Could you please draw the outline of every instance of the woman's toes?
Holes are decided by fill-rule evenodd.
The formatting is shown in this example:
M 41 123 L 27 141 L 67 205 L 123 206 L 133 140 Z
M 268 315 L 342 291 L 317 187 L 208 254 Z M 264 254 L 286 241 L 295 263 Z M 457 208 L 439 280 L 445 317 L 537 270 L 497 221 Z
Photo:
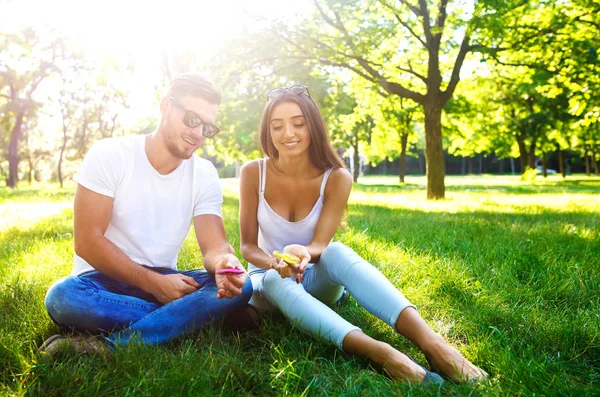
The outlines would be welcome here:
M 427 357 L 433 371 L 442 373 L 455 382 L 461 382 L 479 380 L 487 378 L 488 374 L 465 358 L 462 354 L 452 347 L 446 344 L 445 346 L 440 346 L 435 353 Z

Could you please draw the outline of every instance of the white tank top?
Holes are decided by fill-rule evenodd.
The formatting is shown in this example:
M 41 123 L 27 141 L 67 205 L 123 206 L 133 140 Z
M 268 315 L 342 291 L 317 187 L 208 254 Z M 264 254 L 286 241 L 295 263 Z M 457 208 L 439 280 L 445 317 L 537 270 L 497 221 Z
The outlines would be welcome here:
M 259 183 L 260 189 L 258 198 L 257 219 L 259 228 L 258 233 L 258 246 L 265 252 L 270 255 L 276 250 L 282 251 L 285 246 L 292 244 L 308 245 L 312 239 L 318 221 L 323 207 L 324 197 L 324 192 L 327 180 L 332 170 L 332 167 L 324 173 L 320 189 L 320 195 L 309 214 L 304 219 L 295 222 L 291 222 L 285 219 L 275 212 L 269 205 L 265 198 L 264 194 L 266 182 L 266 160 L 262 158 L 259 162 Z M 248 266 L 249 273 L 252 273 L 266 270 L 249 263 Z

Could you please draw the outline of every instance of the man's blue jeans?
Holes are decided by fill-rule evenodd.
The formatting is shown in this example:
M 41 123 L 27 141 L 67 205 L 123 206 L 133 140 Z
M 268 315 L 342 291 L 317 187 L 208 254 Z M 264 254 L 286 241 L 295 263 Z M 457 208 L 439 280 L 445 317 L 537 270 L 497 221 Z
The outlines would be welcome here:
M 252 286 L 249 277 L 239 297 L 216 299 L 218 289 L 213 275 L 201 270 L 194 270 L 179 272 L 170 269 L 151 268 L 162 274 L 180 273 L 194 278 L 201 286 L 198 290 L 162 306 L 152 295 L 114 280 L 97 271 L 90 272 L 77 276 L 70 276 L 57 281 L 50 287 L 45 300 L 47 311 L 54 322 L 63 328 L 89 332 L 93 334 L 110 333 L 106 337 L 110 343 L 125 345 L 135 336 L 145 343 L 158 344 L 198 329 L 212 319 L 222 317 L 228 313 L 246 305 L 252 294 Z

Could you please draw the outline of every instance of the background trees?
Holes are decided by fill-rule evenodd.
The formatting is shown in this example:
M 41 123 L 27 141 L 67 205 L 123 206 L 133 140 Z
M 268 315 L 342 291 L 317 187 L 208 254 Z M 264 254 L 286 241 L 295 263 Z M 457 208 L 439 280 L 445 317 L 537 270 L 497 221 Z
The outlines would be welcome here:
M 464 156 L 463 172 L 477 155 L 516 159 L 521 171 L 547 165 L 552 160 L 565 176 L 567 167 L 579 165 L 589 173 L 597 172 L 600 155 L 600 63 L 598 59 L 600 4 L 589 0 L 492 1 L 404 0 L 315 0 L 296 5 L 303 13 L 272 20 L 252 10 L 246 13 L 245 25 L 208 53 L 200 46 L 174 45 L 186 37 L 178 37 L 156 47 L 156 73 L 140 77 L 145 62 L 120 54 L 99 56 L 73 38 L 41 26 L 14 31 L 0 30 L 0 173 L 8 186 L 15 187 L 20 179 L 53 179 L 60 182 L 73 174 L 78 162 L 96 140 L 110 136 L 153 131 L 157 102 L 172 76 L 187 70 L 205 70 L 220 86 L 224 97 L 218 120 L 224 132 L 206 144 L 203 152 L 221 165 L 240 164 L 261 154 L 256 140 L 259 120 L 269 88 L 305 83 L 324 113 L 334 144 L 349 164 L 374 164 L 392 160 L 400 163 L 399 182 L 404 182 L 406 159 L 424 147 L 428 185 L 427 198 L 444 198 L 445 155 Z M 202 36 L 203 43 L 217 42 L 217 37 Z M 359 176 L 359 166 L 353 168 L 355 181 Z M 142 104 L 153 111 L 141 112 Z

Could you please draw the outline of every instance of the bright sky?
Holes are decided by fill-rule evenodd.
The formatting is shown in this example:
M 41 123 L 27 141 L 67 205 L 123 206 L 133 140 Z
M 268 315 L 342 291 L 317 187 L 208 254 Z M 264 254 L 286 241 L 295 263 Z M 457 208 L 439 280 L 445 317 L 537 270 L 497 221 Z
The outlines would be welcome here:
M 126 59 L 133 58 L 136 64 L 136 71 L 133 85 L 132 100 L 138 114 L 145 114 L 152 106 L 154 85 L 161 80 L 160 63 L 163 50 L 191 50 L 211 56 L 228 40 L 246 31 L 258 28 L 260 24 L 248 17 L 248 13 L 268 20 L 276 18 L 291 18 L 306 11 L 310 1 L 304 0 L 214 0 L 210 1 L 202 0 L 191 1 L 181 0 L 160 1 L 118 0 L 93 1 L 89 0 L 0 0 L 0 28 L 5 31 L 13 31 L 28 25 L 50 27 L 66 34 L 84 47 L 88 53 L 99 58 L 106 57 Z
M 206 55 L 207 59 L 230 39 L 261 27 L 261 23 L 247 15 L 263 18 L 265 22 L 278 18 L 292 19 L 308 11 L 312 0 L 172 0 L 168 1 L 112 0 L 0 0 L 0 30 L 13 31 L 29 25 L 50 27 L 69 36 L 86 49 L 87 53 L 98 58 L 134 59 L 136 67 L 134 78 L 126 83 L 131 84 L 130 101 L 133 109 L 128 115 L 131 122 L 139 117 L 156 115 L 156 105 L 154 101 L 154 88 L 162 79 L 160 65 L 163 51 L 176 51 L 187 50 Z M 460 75 L 467 77 L 478 66 L 467 60 Z

